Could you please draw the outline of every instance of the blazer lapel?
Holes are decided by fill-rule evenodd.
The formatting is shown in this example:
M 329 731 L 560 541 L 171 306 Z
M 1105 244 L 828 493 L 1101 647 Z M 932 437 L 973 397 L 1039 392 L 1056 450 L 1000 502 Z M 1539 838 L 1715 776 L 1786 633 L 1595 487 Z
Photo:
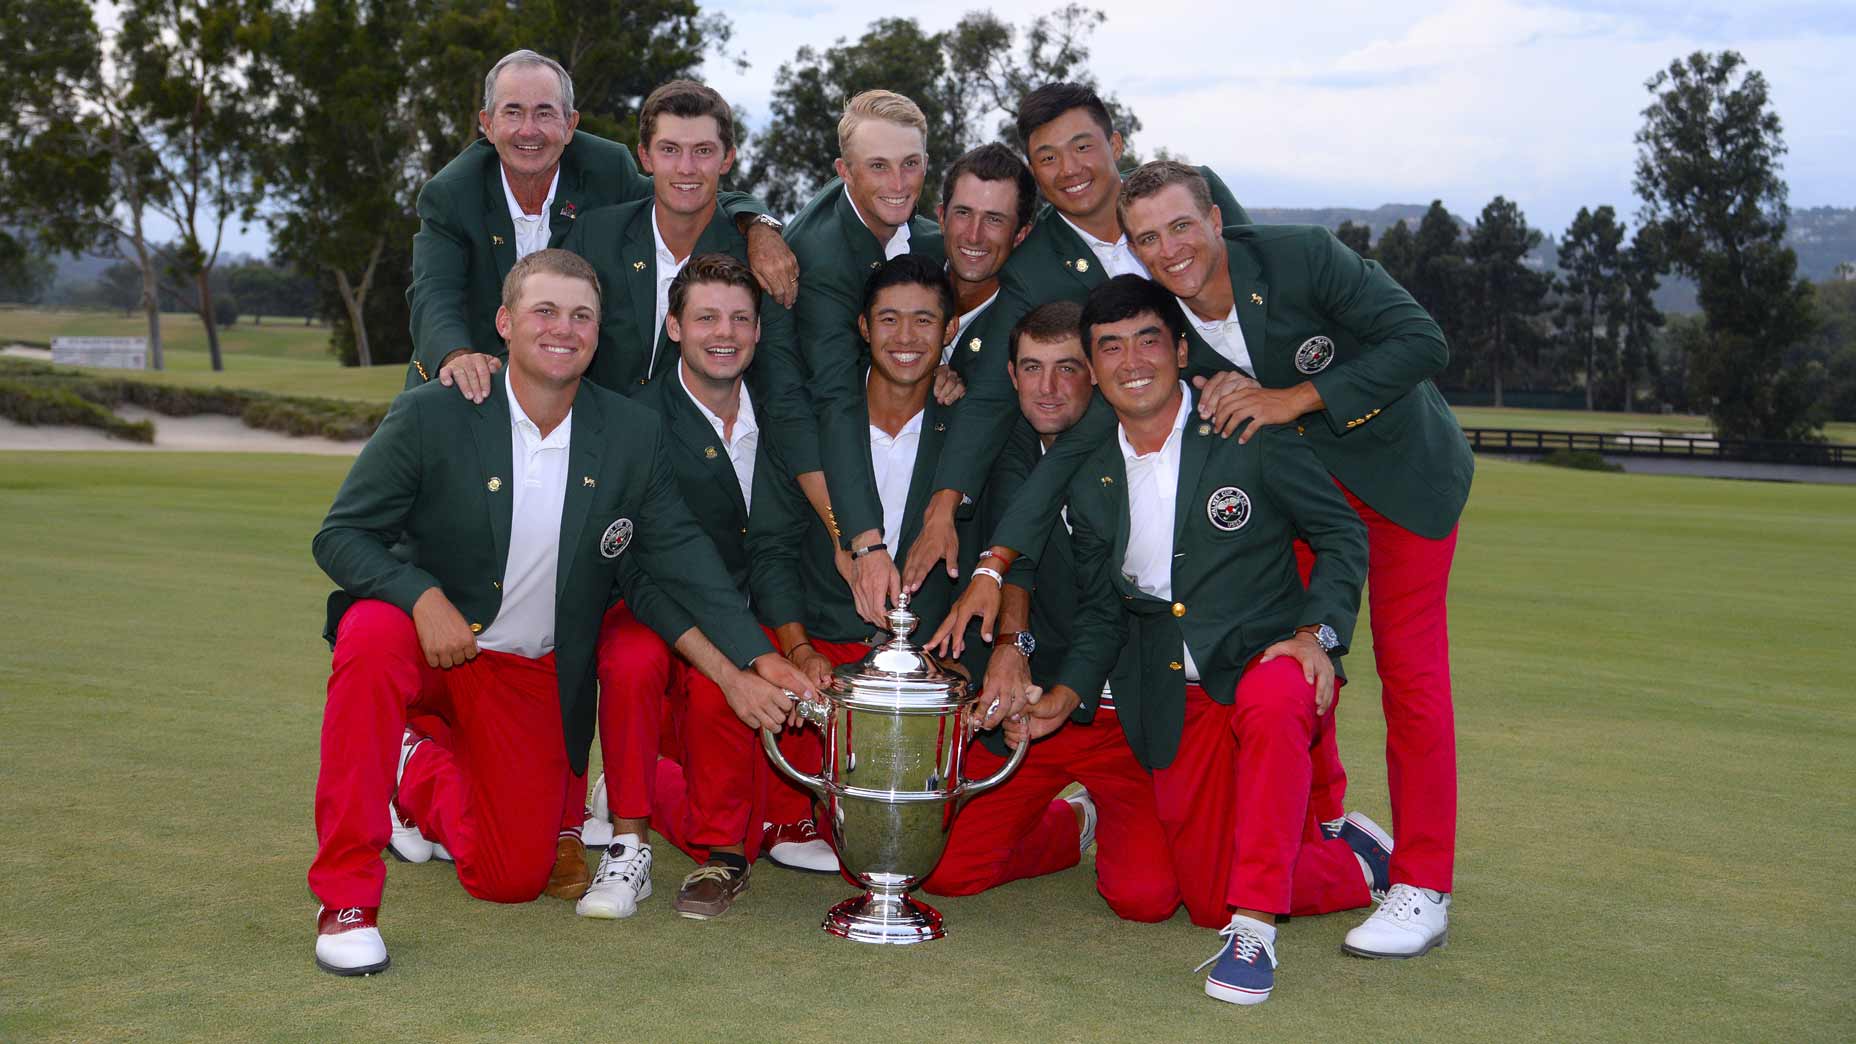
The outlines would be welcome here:
M 500 161 L 492 150 L 489 160 L 490 170 L 484 180 L 485 185 L 483 226 L 489 235 L 490 246 L 497 270 L 496 283 L 499 287 L 518 257 L 513 224 L 509 211 L 509 201 L 504 189 Z
M 901 538 L 898 544 L 892 546 L 892 553 L 899 549 L 906 550 L 913 542 L 929 497 L 934 491 L 934 476 L 942 445 L 946 439 L 947 417 L 931 393 L 923 413 L 921 429 L 904 514 Z
M 1053 235 L 1049 241 L 1056 263 L 1087 291 L 1106 282 L 1107 276 L 1095 254 L 1071 226 L 1053 208 L 1045 218 L 1051 223 Z
M 1116 527 L 1112 553 L 1118 581 L 1124 595 L 1140 595 L 1139 590 L 1122 567 L 1126 559 L 1131 526 L 1125 462 L 1118 446 L 1107 473 L 1101 477 L 1106 492 L 1112 504 Z
M 506 569 L 514 497 L 512 430 L 505 386 L 506 377 L 500 374 L 493 379 L 492 389 L 484 402 L 475 406 L 476 417 L 472 429 L 483 474 L 476 480 L 482 483 L 484 502 L 490 516 L 495 559 L 499 563 L 498 578 Z
M 577 218 L 586 205 L 585 198 L 584 174 L 575 163 L 570 165 L 571 149 L 563 153 L 559 182 L 549 215 L 549 247 L 559 247 L 574 226 Z
M 1176 563 L 1181 551 L 1189 516 L 1196 510 L 1198 481 L 1208 457 L 1212 442 L 1218 438 L 1208 424 L 1199 419 L 1196 412 L 1196 395 L 1188 395 L 1190 412 L 1182 438 L 1178 483 L 1175 492 L 1175 529 L 1173 540 Z
M 592 480 L 599 476 L 606 439 L 604 433 L 605 418 L 594 395 L 577 394 L 572 411 L 573 429 L 570 438 L 567 480 L 563 506 L 557 568 L 557 601 L 563 592 L 576 562 L 584 526 L 597 490 Z
M 1229 274 L 1237 313 L 1254 374 L 1265 349 L 1268 308 L 1270 293 L 1254 254 L 1246 242 L 1226 238 Z
M 657 344 L 656 317 L 656 255 L 655 238 L 652 228 L 652 207 L 642 207 L 626 233 L 620 256 L 623 266 L 623 276 L 630 301 L 637 344 L 643 353 L 644 368 L 640 375 L 655 374 Z
M 667 374 L 661 378 L 664 384 L 662 396 L 680 401 L 671 402 L 667 411 L 673 433 L 691 452 L 704 461 L 711 481 L 724 488 L 740 517 L 745 518 L 747 509 L 732 462 L 720 436 L 685 390 L 677 377 Z

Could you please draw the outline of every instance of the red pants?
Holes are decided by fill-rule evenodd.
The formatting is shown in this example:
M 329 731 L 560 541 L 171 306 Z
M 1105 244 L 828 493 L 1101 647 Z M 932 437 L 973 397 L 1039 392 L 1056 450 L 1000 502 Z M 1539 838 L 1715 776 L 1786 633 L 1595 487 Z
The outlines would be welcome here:
M 1061 871 L 1079 863 L 1079 830 L 1073 806 L 1056 795 L 1073 780 L 1083 784 L 1098 809 L 1096 870 L 1098 891 L 1118 917 L 1140 921 L 1159 921 L 1170 917 L 1181 901 L 1164 834 L 1160 829 L 1150 775 L 1135 759 L 1112 711 L 1104 710 L 1089 724 L 1068 723 L 1033 747 L 1007 782 L 967 803 L 958 813 L 945 855 L 922 888 L 938 895 L 972 895 L 1011 881 Z M 1005 760 L 977 743 L 966 753 L 967 778 L 983 778 L 1004 766 Z
M 1458 530 L 1439 540 L 1429 540 L 1384 518 L 1342 486 L 1342 491 L 1367 525 L 1369 544 L 1367 595 L 1374 657 L 1382 688 L 1382 705 L 1387 727 L 1386 750 L 1394 848 L 1389 875 L 1392 881 L 1445 892 L 1452 891 L 1457 811 L 1457 773 L 1448 640 L 1447 590 Z M 1311 554 L 1298 542 L 1305 577 Z
M 1323 839 L 1309 802 L 1313 757 L 1318 731 L 1331 729 L 1333 714 L 1316 718 L 1313 691 L 1295 660 L 1285 657 L 1261 665 L 1254 661 L 1240 679 L 1232 706 L 1214 703 L 1197 684 L 1188 684 L 1185 717 L 1178 753 L 1170 765 L 1152 772 L 1158 818 L 1168 840 L 1180 892 L 1192 921 L 1203 927 L 1224 927 L 1234 907 L 1278 914 L 1312 915 L 1367 906 L 1371 893 L 1357 858 L 1344 841 Z
M 326 907 L 380 906 L 386 876 L 381 854 L 390 837 L 389 809 L 403 730 L 410 718 L 441 723 L 440 735 L 417 746 L 398 784 L 398 806 L 430 840 L 444 844 L 455 860 L 458 878 L 469 895 L 496 902 L 526 902 L 540 895 L 550 875 L 562 805 L 569 800 L 558 684 L 553 654 L 535 660 L 486 650 L 462 666 L 443 670 L 427 667 L 411 617 L 386 601 L 356 601 L 339 623 L 321 735 L 321 764 L 314 794 L 318 849 L 307 876 L 310 889 Z
M 791 822 L 811 817 L 810 794 L 773 771 L 760 745 L 759 733 L 737 718 L 718 686 L 684 660 L 621 604 L 607 611 L 598 650 L 600 684 L 599 725 L 609 804 L 615 818 L 650 818 L 660 834 L 699 860 L 706 858 L 707 847 L 745 844 L 752 859 L 758 850 L 761 822 Z M 817 735 L 791 730 L 782 738 L 782 749 L 801 770 L 816 771 L 820 757 Z M 681 751 L 682 763 L 658 757 L 665 750 Z

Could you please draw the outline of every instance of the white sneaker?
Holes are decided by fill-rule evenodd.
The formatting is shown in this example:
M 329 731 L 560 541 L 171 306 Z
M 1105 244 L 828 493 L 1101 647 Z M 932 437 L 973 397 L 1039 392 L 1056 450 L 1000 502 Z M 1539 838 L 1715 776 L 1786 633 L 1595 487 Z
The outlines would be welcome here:
M 344 976 L 370 975 L 385 970 L 389 963 L 387 951 L 377 925 L 377 908 L 353 907 L 333 910 L 324 907 L 318 909 L 315 957 L 318 967 L 333 974 Z
M 1098 824 L 1098 812 L 1095 804 L 1086 789 L 1080 789 L 1077 793 L 1065 798 L 1066 802 L 1082 810 L 1083 820 L 1079 837 L 1079 854 L 1086 851 L 1095 843 Z
M 425 837 L 418 828 L 401 815 L 397 803 L 399 784 L 412 753 L 423 740 L 408 727 L 403 732 L 396 773 L 393 797 L 389 800 L 389 816 L 391 828 L 388 850 L 401 861 L 414 864 L 428 862 L 433 856 L 433 843 Z
M 1404 884 L 1393 884 L 1378 909 L 1360 925 L 1347 933 L 1342 948 L 1344 952 L 1360 957 L 1394 959 L 1418 957 L 1437 947 L 1447 945 L 1447 914 L 1451 899 L 1449 894 Z
M 576 911 L 580 916 L 605 919 L 627 918 L 636 913 L 638 903 L 652 895 L 651 871 L 653 859 L 651 845 L 643 844 L 637 834 L 626 833 L 615 838 L 604 852 L 589 888 L 577 902 Z
M 581 830 L 581 841 L 589 848 L 604 848 L 610 845 L 614 838 L 603 772 L 593 783 L 591 797 L 586 806 L 585 821 Z
M 814 819 L 805 819 L 795 823 L 781 824 L 763 823 L 762 849 L 767 858 L 776 865 L 789 869 L 822 874 L 838 874 L 840 866 L 836 853 L 829 841 L 819 834 Z

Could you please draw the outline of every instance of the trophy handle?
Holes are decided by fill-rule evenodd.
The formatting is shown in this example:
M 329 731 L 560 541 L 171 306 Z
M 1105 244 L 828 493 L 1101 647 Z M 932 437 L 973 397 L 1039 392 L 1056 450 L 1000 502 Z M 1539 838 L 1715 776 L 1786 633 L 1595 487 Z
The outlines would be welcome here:
M 1031 746 L 1031 742 L 1028 736 L 1025 741 L 1014 748 L 1006 764 L 997 773 L 978 781 L 968 780 L 963 777 L 954 796 L 963 799 L 978 795 L 999 785 L 1019 767 Z
M 825 797 L 826 785 L 824 779 L 800 771 L 793 767 L 780 750 L 777 741 L 778 734 L 775 730 L 763 728 L 761 734 L 763 747 L 773 764 L 784 774 L 821 797 Z M 822 731 L 827 727 L 830 717 L 830 711 L 826 705 L 801 699 L 796 693 L 787 690 L 785 695 L 794 700 L 803 719 L 816 726 Z

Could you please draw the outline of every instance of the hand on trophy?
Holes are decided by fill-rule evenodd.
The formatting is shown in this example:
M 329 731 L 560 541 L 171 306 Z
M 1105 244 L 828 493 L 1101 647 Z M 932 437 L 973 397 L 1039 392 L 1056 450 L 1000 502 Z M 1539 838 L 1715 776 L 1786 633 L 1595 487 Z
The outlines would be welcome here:
M 982 692 L 975 705 L 975 715 L 979 729 L 991 729 L 1012 718 L 1019 717 L 1042 698 L 1044 690 L 1033 683 L 1029 668 L 1029 660 L 1023 655 L 1009 648 L 997 649 L 989 659 Z
M 1068 686 L 1053 686 L 1038 702 L 1029 706 L 1021 719 L 1007 718 L 1004 724 L 1004 738 L 1009 747 L 1016 748 L 1025 743 L 1043 738 L 1061 728 L 1080 703 L 1080 696 Z

